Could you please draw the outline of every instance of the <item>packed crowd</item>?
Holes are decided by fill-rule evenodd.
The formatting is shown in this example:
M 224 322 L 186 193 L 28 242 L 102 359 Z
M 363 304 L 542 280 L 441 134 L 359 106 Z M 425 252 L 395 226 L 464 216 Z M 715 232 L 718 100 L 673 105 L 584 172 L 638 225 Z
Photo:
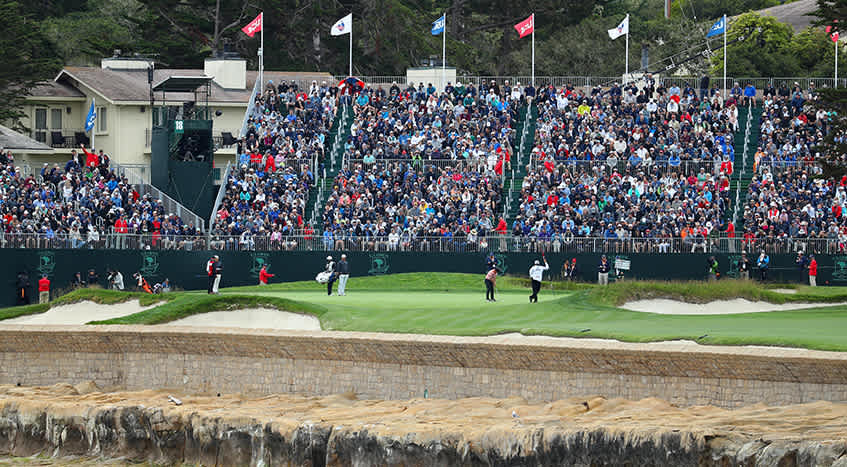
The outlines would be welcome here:
M 322 240 L 327 249 L 352 247 L 349 242 L 359 242 L 360 249 L 407 250 L 413 244 L 424 238 L 444 238 L 455 244 L 468 244 L 473 248 L 498 229 L 505 234 L 505 221 L 496 217 L 501 211 L 501 182 L 495 173 L 449 166 L 440 169 L 428 164 L 425 169 L 417 168 L 410 161 L 395 161 L 366 167 L 361 163 L 340 171 L 334 182 L 334 188 L 327 201 L 324 213 Z
M 759 244 L 793 243 L 796 250 L 819 249 L 822 244 L 835 245 L 840 252 L 847 250 L 847 220 L 844 215 L 847 210 L 847 177 L 832 178 L 824 176 L 814 161 L 821 157 L 819 146 L 829 131 L 828 117 L 825 112 L 804 105 L 817 97 L 814 87 L 805 91 L 796 85 L 791 89 L 767 90 L 764 97 L 760 139 L 755 155 L 756 173 L 749 187 L 743 215 L 745 242 Z
M 738 130 L 738 99 L 733 93 L 724 101 L 717 90 L 700 98 L 692 87 L 664 86 L 648 77 L 639 88 L 635 83 L 622 87 L 616 84 L 606 91 L 596 88 L 587 94 L 570 86 L 543 88 L 538 98 L 539 116 L 535 143 L 528 171 L 521 188 L 521 201 L 516 218 L 510 227 L 512 234 L 534 242 L 568 242 L 575 237 L 591 237 L 609 239 L 652 238 L 666 252 L 671 237 L 686 239 L 684 249 L 705 248 L 707 237 L 716 237 L 724 229 L 734 157 L 733 132 Z
M 505 221 L 497 217 L 502 211 L 502 174 L 511 162 L 514 138 L 512 125 L 517 116 L 518 103 L 526 94 L 517 82 L 514 87 L 507 82 L 500 86 L 493 82 L 479 91 L 474 85 L 450 84 L 439 94 L 432 85 L 409 86 L 403 90 L 395 84 L 387 90 L 380 88 L 366 88 L 353 99 L 354 121 L 343 151 L 348 162 L 335 178 L 332 191 L 328 194 L 322 221 L 322 242 L 327 248 L 340 247 L 348 242 L 360 242 L 363 248 L 396 250 L 409 248 L 425 239 L 440 238 L 472 249 L 485 246 L 485 237 L 495 232 L 506 233 Z
M 275 247 L 292 247 L 290 237 L 307 230 L 305 211 L 310 189 L 323 165 L 328 147 L 327 135 L 331 129 L 336 107 L 337 87 L 314 83 L 306 90 L 300 90 L 296 83 L 287 84 L 283 82 L 276 86 L 269 82 L 262 95 L 256 101 L 253 115 L 248 121 L 248 132 L 239 147 L 239 160 L 226 181 L 226 191 L 211 227 L 212 248 L 236 247 L 243 249 L 255 249 L 256 237 L 268 237 Z
M 109 167 L 110 163 L 107 154 L 89 152 L 84 146 L 78 153 L 75 149 L 64 166 L 44 164 L 39 173 L 26 175 L 14 162 L 13 156 L 9 153 L 0 154 L 0 215 L 2 219 L 2 245 L 6 247 L 24 247 L 28 248 L 51 247 L 80 248 L 187 248 L 186 239 L 199 233 L 194 223 L 185 224 L 178 216 L 165 211 L 162 201 L 147 195 L 141 195 L 122 177 Z M 113 243 L 107 245 L 107 238 Z M 192 247 L 194 240 L 188 240 Z

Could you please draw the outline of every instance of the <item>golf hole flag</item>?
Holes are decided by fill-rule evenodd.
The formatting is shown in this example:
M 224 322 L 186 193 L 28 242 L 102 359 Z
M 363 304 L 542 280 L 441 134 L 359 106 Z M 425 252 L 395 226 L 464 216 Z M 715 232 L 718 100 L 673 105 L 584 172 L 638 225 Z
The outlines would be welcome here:
M 94 100 L 92 99 L 91 105 L 88 114 L 86 118 L 85 129 L 86 132 L 90 132 L 94 128 L 96 119 L 97 117 Z
M 624 35 L 627 35 L 629 31 L 629 14 L 624 19 L 616 28 L 607 30 L 609 37 L 613 40 Z
M 719 18 L 710 28 L 707 34 L 707 38 L 708 38 L 725 33 L 726 25 L 723 17 Z
M 352 27 L 352 13 L 340 19 L 332 26 L 331 33 L 332 36 L 337 36 L 351 33 Z
M 263 13 L 259 13 L 259 15 L 252 21 L 241 29 L 246 35 L 252 38 L 256 32 L 262 31 L 263 23 Z
M 534 13 L 525 20 L 515 25 L 514 27 L 517 31 L 519 33 L 519 37 L 522 38 L 530 34 L 534 31 Z
M 431 34 L 433 35 L 437 35 L 441 34 L 444 30 L 445 22 L 445 17 L 443 14 L 443 16 L 439 18 L 435 21 L 432 23 Z

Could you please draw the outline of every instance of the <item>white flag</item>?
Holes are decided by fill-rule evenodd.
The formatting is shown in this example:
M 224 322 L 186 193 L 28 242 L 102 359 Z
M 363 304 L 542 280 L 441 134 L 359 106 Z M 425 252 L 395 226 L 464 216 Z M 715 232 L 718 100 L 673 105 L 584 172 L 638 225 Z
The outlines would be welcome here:
M 331 32 L 331 36 L 337 36 L 351 33 L 352 27 L 352 13 L 351 13 L 337 21 L 332 27 Z
M 607 30 L 611 39 L 616 39 L 621 36 L 628 34 L 629 30 L 629 14 L 625 18 L 616 28 Z

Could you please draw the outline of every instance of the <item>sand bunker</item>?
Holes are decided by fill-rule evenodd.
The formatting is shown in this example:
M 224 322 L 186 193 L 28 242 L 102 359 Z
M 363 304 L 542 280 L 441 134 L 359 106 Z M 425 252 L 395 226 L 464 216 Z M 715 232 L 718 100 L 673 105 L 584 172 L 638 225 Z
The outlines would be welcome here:
M 89 301 L 51 307 L 48 311 L 38 314 L 24 316 L 0 321 L 1 324 L 46 325 L 80 325 L 93 321 L 106 320 L 126 316 L 146 310 L 156 305 L 145 307 L 141 306 L 138 300 L 134 300 L 123 303 L 108 305 L 99 304 Z
M 261 308 L 259 309 L 246 309 L 230 311 L 211 312 L 198 314 L 160 325 L 161 326 L 184 326 L 242 328 L 296 330 L 304 330 L 308 331 L 321 330 L 320 323 L 316 317 L 308 315 Z
M 796 303 L 776 304 L 759 301 L 755 302 L 740 298 L 731 300 L 718 300 L 703 304 L 696 304 L 667 299 L 654 299 L 633 301 L 625 303 L 621 308 L 633 311 L 663 314 L 690 315 L 708 315 L 749 313 L 793 310 L 829 306 L 843 305 L 846 303 Z
M 769 289 L 773 292 L 785 294 L 796 294 L 798 290 L 794 289 L 779 288 L 775 288 L 773 289 Z

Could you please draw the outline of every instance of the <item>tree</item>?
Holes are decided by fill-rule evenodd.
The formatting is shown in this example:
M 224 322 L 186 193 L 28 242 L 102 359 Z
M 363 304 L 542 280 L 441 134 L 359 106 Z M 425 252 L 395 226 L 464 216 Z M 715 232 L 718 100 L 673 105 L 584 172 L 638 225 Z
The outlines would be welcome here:
M 729 45 L 727 52 L 728 57 L 727 70 L 728 76 L 795 76 L 801 72 L 801 68 L 796 57 L 791 54 L 790 46 L 793 36 L 793 29 L 788 25 L 780 22 L 773 17 L 767 16 L 761 16 L 754 12 L 750 12 L 740 16 L 730 23 L 728 34 L 730 39 L 743 34 L 746 40 Z M 723 70 L 723 53 L 716 53 L 712 60 L 714 73 L 721 74 Z
M 53 46 L 43 35 L 37 23 L 30 17 L 24 14 L 17 2 L 12 0 L 0 0 L 0 15 L 4 22 L 4 30 L 0 38 L 0 74 L 0 120 L 19 130 L 25 130 L 20 120 L 24 115 L 21 110 L 25 98 L 38 83 L 53 78 L 62 66 Z
M 840 177 L 847 172 L 847 129 L 847 89 L 842 87 L 819 90 L 817 99 L 810 103 L 809 107 L 826 112 L 830 128 L 821 147 L 823 154 L 818 159 L 823 167 L 825 175 L 832 177 Z M 847 22 L 847 0 L 818 0 L 818 9 L 812 14 L 818 18 L 814 23 L 820 27 L 837 27 Z

